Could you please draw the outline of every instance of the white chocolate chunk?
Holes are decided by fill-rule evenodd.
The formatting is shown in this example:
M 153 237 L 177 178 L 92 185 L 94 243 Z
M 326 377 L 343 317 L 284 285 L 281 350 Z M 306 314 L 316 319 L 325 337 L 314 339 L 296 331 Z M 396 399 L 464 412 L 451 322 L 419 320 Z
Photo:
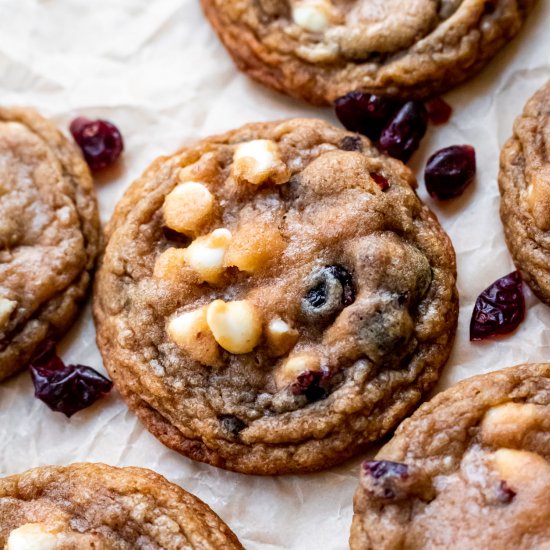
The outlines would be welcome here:
M 274 356 L 278 356 L 283 355 L 289 351 L 296 343 L 299 337 L 298 331 L 290 327 L 290 325 L 281 319 L 277 318 L 270 321 L 266 330 L 266 335 L 269 347 Z
M 289 357 L 279 370 L 275 373 L 276 385 L 280 389 L 295 381 L 298 376 L 303 373 L 309 371 L 319 371 L 321 368 L 320 358 L 316 355 L 311 353 L 302 353 Z
M 262 329 L 261 319 L 254 305 L 248 301 L 236 301 L 227 303 L 221 300 L 216 300 L 207 307 L 207 323 L 219 345 L 232 354 L 242 354 L 251 352 L 260 340 Z
M 179 185 L 170 193 L 167 196 L 163 207 L 165 222 L 168 227 L 180 233 L 194 235 L 208 218 L 212 211 L 214 206 L 214 197 L 203 183 L 196 182 L 187 182 Z
M 204 281 L 211 283 L 217 283 L 224 270 L 224 257 L 231 241 L 231 233 L 228 229 L 221 228 L 214 231 L 209 235 L 196 239 L 189 247 L 184 250 L 184 256 L 187 263 Z
M 545 408 L 534 404 L 512 403 L 505 403 L 505 404 L 493 407 L 486 412 L 481 424 L 481 436 L 484 443 L 496 447 L 505 447 L 516 448 L 520 447 L 523 439 L 529 432 L 539 427 L 544 416 Z
M 169 323 L 167 329 L 168 334 L 171 340 L 188 354 L 192 359 L 208 365 L 214 365 L 218 362 L 219 356 L 218 345 L 213 336 L 208 325 L 206 317 L 206 307 L 197 310 L 184 313 L 172 319 Z
M 527 451 L 515 450 L 502 448 L 497 450 L 493 455 L 494 464 L 500 476 L 515 490 L 519 488 L 524 484 L 529 483 L 537 479 L 547 479 L 550 474 L 550 464 L 541 456 L 535 453 Z
M 290 177 L 290 173 L 286 165 L 282 162 L 277 144 L 270 140 L 261 139 L 243 143 L 237 146 L 234 155 L 232 169 L 234 177 L 239 181 L 245 181 L 254 185 L 258 185 L 266 181 L 271 180 L 277 184 L 286 183 Z
M 11 315 L 17 306 L 17 302 L 4 298 L 0 298 L 0 330 L 6 327 L 9 321 Z
M 330 26 L 331 10 L 331 5 L 325 0 L 304 0 L 294 4 L 292 8 L 292 18 L 295 24 L 310 32 L 319 33 L 324 31 Z
M 57 540 L 56 535 L 48 531 L 44 524 L 36 523 L 28 523 L 12 531 L 7 539 L 6 550 L 54 550 Z

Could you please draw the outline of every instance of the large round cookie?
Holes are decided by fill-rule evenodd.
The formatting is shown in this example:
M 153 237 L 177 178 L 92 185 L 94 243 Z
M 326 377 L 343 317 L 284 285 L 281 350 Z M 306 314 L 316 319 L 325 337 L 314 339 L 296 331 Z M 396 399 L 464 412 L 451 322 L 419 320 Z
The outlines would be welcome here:
M 117 468 L 100 464 L 83 463 L 64 467 L 41 467 L 20 474 L 0 479 L 0 548 L 7 550 L 68 550 L 72 549 L 117 550 L 152 549 L 175 550 L 233 550 L 242 549 L 235 535 L 209 507 L 197 498 L 152 471 L 139 468 Z
M 550 502 L 548 497 L 550 483 L 550 364 L 527 364 L 467 379 L 444 392 L 422 406 L 398 428 L 393 438 L 378 454 L 375 461 L 365 462 L 362 467 L 360 485 L 355 496 L 350 545 L 352 550 L 394 550 L 433 549 L 458 550 L 480 548 L 524 550 L 550 548 Z
M 515 121 L 513 137 L 506 143 L 501 153 L 499 183 L 501 195 L 501 203 L 500 210 L 507 243 L 514 260 L 525 280 L 540 299 L 550 305 L 550 81 L 530 99 L 523 112 Z
M 480 70 L 519 30 L 535 0 L 350 0 L 201 0 L 206 15 L 240 69 L 259 81 L 273 88 L 317 104 L 326 104 L 353 90 L 361 90 L 378 94 L 388 94 L 411 98 L 425 98 L 449 89 Z
M 13 108 L 0 108 L 0 380 L 25 367 L 44 339 L 59 338 L 74 320 L 80 302 L 84 299 L 98 250 L 100 237 L 97 205 L 89 171 L 79 152 L 57 129 L 53 124 L 31 109 Z
M 163 443 L 194 459 L 245 473 L 266 474 L 319 470 L 346 459 L 386 433 L 408 414 L 435 383 L 450 351 L 457 320 L 454 253 L 450 241 L 431 212 L 416 198 L 414 177 L 406 166 L 379 153 L 368 140 L 316 120 L 295 119 L 290 121 L 252 124 L 157 160 L 131 188 L 117 208 L 108 230 L 110 238 L 96 281 L 94 307 L 99 345 L 108 371 L 132 410 Z

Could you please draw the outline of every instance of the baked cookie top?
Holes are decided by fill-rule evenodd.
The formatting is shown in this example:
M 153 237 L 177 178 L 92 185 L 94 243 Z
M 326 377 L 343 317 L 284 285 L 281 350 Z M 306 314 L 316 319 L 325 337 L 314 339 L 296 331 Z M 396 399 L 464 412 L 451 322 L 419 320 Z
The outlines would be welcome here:
M 31 109 L 0 108 L 0 380 L 25 367 L 41 342 L 48 338 L 57 338 L 68 328 L 76 313 L 78 302 L 83 299 L 98 250 L 100 237 L 97 204 L 89 170 L 77 149 L 57 129 L 53 124 Z
M 445 391 L 423 405 L 398 428 L 393 438 L 378 454 L 375 460 L 362 464 L 360 485 L 355 496 L 350 545 L 353 550 L 457 549 L 471 548 L 518 549 L 547 548 L 550 537 L 548 492 L 550 488 L 550 364 L 527 364 L 470 378 Z
M 435 217 L 414 193 L 415 178 L 405 165 L 378 152 L 368 140 L 317 120 L 296 119 L 288 121 L 252 124 L 157 160 L 127 192 L 108 226 L 109 241 L 96 281 L 94 306 L 99 348 L 115 384 L 149 429 L 167 445 L 195 459 L 245 473 L 268 474 L 318 470 L 343 460 L 383 435 L 408 413 L 435 382 L 450 351 L 457 320 L 454 250 Z
M 523 114 L 516 119 L 512 138 L 506 143 L 501 153 L 499 181 L 501 196 L 500 210 L 507 243 L 516 264 L 526 281 L 541 300 L 550 305 L 550 81 L 532 97 L 525 107 Z
M 535 0 L 218 0 L 201 0 L 206 15 L 241 70 L 268 86 L 317 104 L 326 104 L 353 90 L 415 98 L 423 98 L 438 94 L 456 85 L 477 71 L 518 32 Z
M 33 469 L 22 474 L 0 479 L 0 547 L 6 550 L 68 550 L 73 549 L 116 550 L 153 549 L 174 550 L 243 549 L 235 535 L 205 503 L 152 471 L 139 468 L 117 468 L 100 464 L 83 463 L 64 467 L 45 467 Z

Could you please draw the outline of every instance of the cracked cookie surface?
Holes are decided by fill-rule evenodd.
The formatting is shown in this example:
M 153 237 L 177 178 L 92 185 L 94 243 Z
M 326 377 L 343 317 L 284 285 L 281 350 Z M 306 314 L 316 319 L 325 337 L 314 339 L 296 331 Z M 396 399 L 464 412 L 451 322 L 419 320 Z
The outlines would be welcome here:
M 378 152 L 367 140 L 318 120 L 297 119 L 279 122 L 252 124 L 157 160 L 126 193 L 107 228 L 109 240 L 95 283 L 94 308 L 99 347 L 115 385 L 146 426 L 166 445 L 196 460 L 244 473 L 271 474 L 320 470 L 352 456 L 393 428 L 435 383 L 450 352 L 457 321 L 455 258 L 451 243 L 434 216 L 415 194 L 415 178 L 405 165 Z
M 119 550 L 143 549 L 186 550 L 242 549 L 235 535 L 209 507 L 197 498 L 152 471 L 139 468 L 117 468 L 100 464 L 83 463 L 64 467 L 41 467 L 16 475 L 0 479 L 0 547 L 9 550 L 26 550 L 33 548 L 44 550 L 68 550 L 72 549 Z
M 48 338 L 57 339 L 69 328 L 86 294 L 100 241 L 98 210 L 90 173 L 78 150 L 61 134 L 53 124 L 31 109 L 15 108 L 0 108 L 0 381 L 26 366 L 41 343 Z
M 420 99 L 439 94 L 453 87 L 478 71 L 508 42 L 517 34 L 535 0 L 270 0 L 202 0 L 203 10 L 239 68 L 257 80 L 275 89 L 317 104 L 327 104 L 353 90 Z
M 550 305 L 550 81 L 530 99 L 521 115 L 515 121 L 513 135 L 503 147 L 500 160 L 499 184 L 501 196 L 500 214 L 504 227 L 507 244 L 515 262 L 524 279 L 540 299 Z
M 352 550 L 389 550 L 486 548 L 527 550 L 533 548 L 546 548 L 550 540 L 550 528 L 547 520 L 550 508 L 547 496 L 550 488 L 550 364 L 527 364 L 467 379 L 433 398 L 402 423 L 391 440 L 373 460 L 362 464 L 360 484 L 354 499 L 354 517 L 351 532 L 350 545 Z

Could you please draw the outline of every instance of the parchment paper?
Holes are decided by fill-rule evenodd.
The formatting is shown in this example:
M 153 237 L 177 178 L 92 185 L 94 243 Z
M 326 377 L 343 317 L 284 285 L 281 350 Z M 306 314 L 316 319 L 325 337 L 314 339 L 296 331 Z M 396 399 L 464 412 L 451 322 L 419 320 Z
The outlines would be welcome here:
M 96 179 L 103 222 L 107 220 L 125 188 L 157 157 L 212 133 L 224 131 L 247 122 L 297 116 L 318 116 L 336 122 L 331 110 L 316 109 L 267 90 L 238 73 L 201 13 L 197 0 L 0 0 L 0 103 L 35 106 L 65 129 L 76 114 L 110 119 L 120 127 L 127 143 L 122 167 Z M 421 197 L 434 209 L 452 239 L 457 253 L 461 302 L 459 327 L 454 350 L 438 389 L 471 375 L 523 362 L 550 360 L 550 310 L 528 292 L 528 317 L 514 335 L 490 343 L 470 344 L 467 330 L 476 295 L 496 279 L 514 269 L 505 245 L 498 212 L 499 198 L 496 182 L 499 152 L 526 100 L 550 77 L 550 2 L 541 0 L 521 34 L 479 76 L 446 96 L 456 112 L 448 125 L 431 129 L 411 164 L 419 176 Z M 193 462 L 164 447 L 139 424 L 116 393 L 69 420 L 36 401 L 28 372 L 0 385 L 0 475 L 16 473 L 38 465 L 67 464 L 76 461 L 100 461 L 119 466 L 136 465 L 154 469 L 203 499 L 228 522 L 248 549 L 346 549 L 360 458 L 317 475 L 262 478 L 235 474 Z M 478 182 L 461 198 L 442 206 L 427 198 L 421 175 L 428 156 L 440 147 L 470 142 L 478 150 Z M 95 342 L 89 305 L 59 349 L 65 360 L 103 368 Z

